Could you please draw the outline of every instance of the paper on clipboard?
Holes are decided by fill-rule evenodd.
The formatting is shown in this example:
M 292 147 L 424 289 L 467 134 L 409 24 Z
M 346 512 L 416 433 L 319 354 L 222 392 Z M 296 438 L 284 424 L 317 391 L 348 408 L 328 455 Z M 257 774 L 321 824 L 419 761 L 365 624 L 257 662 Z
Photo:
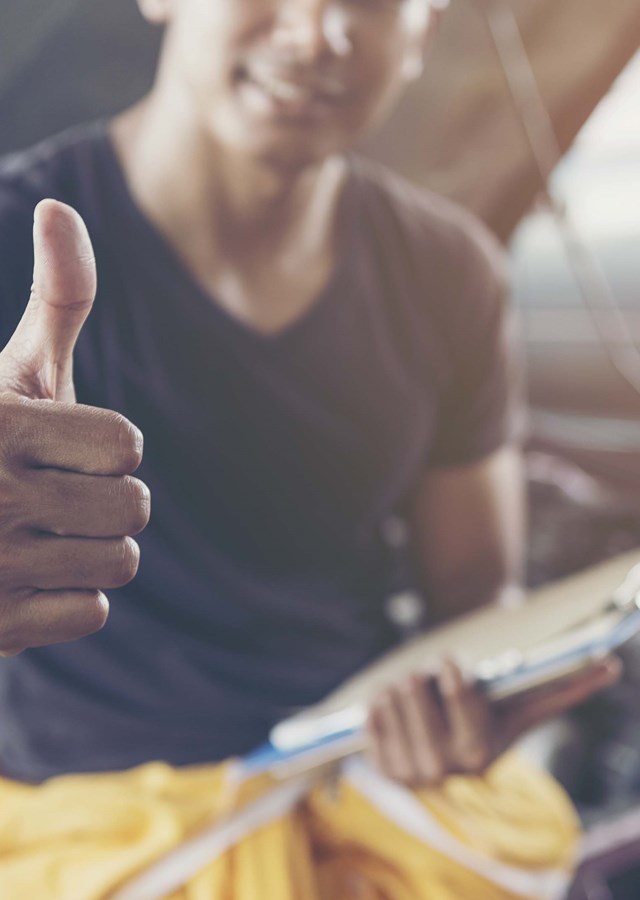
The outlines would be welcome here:
M 529 594 L 526 603 L 514 608 L 494 608 L 477 612 L 416 639 L 365 670 L 321 703 L 276 726 L 271 735 L 271 763 L 286 770 L 301 753 L 315 764 L 355 751 L 362 746 L 362 737 L 355 733 L 365 721 L 368 703 L 379 690 L 412 672 L 425 668 L 425 661 L 450 654 L 482 673 L 479 663 L 483 660 L 498 666 L 511 654 L 523 659 L 535 659 L 537 649 L 544 646 L 546 653 L 559 644 L 569 660 L 576 644 L 592 638 L 594 646 L 602 646 L 602 634 L 610 634 L 619 643 L 640 629 L 640 612 L 635 604 L 625 616 L 619 611 L 634 601 L 640 587 L 640 569 L 629 571 L 640 559 L 640 552 L 636 551 Z M 499 677 L 500 673 L 486 670 L 487 679 Z M 544 670 L 544 653 L 540 653 L 539 666 Z

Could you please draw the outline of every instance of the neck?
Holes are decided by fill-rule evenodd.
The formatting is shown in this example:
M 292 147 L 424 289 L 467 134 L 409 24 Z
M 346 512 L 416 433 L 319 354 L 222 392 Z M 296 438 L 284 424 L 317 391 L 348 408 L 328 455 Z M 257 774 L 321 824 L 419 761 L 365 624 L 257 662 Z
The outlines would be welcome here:
M 331 231 L 336 200 L 343 177 L 343 161 L 335 157 L 302 167 L 285 167 L 237 153 L 227 153 L 174 106 L 167 115 L 166 99 L 155 93 L 113 121 L 112 136 L 136 202 L 157 227 L 181 250 L 187 240 L 193 253 L 195 240 L 212 260 L 212 252 L 231 259 L 238 255 L 269 254 L 295 240 L 299 247 Z

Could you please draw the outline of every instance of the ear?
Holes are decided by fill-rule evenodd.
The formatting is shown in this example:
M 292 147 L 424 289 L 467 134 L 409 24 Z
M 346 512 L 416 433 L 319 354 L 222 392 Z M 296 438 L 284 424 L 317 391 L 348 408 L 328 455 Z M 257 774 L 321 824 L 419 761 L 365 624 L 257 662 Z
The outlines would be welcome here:
M 420 78 L 424 69 L 425 60 L 436 34 L 439 29 L 443 11 L 447 4 L 446 0 L 432 0 L 425 12 L 425 0 L 421 0 L 420 7 L 414 2 L 415 17 L 408 23 L 412 31 L 402 68 L 403 79 L 408 83 Z
M 140 11 L 144 18 L 148 21 L 155 24 L 166 24 L 169 19 L 172 5 L 171 0 L 137 0 Z

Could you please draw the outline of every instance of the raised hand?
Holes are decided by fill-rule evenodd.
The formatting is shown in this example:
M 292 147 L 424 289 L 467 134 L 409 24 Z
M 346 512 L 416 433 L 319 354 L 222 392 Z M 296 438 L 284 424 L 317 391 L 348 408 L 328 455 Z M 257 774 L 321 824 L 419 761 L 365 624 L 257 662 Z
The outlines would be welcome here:
M 108 602 L 101 590 L 123 586 L 135 576 L 139 560 L 139 548 L 131 536 L 142 530 L 149 520 L 150 494 L 143 482 L 131 477 L 142 459 L 142 434 L 118 413 L 76 404 L 73 380 L 73 349 L 92 305 L 96 288 L 96 270 L 90 239 L 81 217 L 69 207 L 48 199 L 37 206 L 34 219 L 34 282 L 27 308 L 12 338 L 0 354 L 0 655 L 12 656 L 27 648 L 76 639 L 101 629 L 108 617 Z

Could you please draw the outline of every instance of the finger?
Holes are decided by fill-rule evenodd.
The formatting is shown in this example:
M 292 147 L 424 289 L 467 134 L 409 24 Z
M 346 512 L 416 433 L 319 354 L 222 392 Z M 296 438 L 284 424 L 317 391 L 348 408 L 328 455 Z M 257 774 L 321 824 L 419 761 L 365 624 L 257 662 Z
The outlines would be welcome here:
M 45 400 L 29 400 L 4 394 L 0 408 L 0 437 L 7 456 L 17 464 L 40 468 L 49 467 L 97 475 L 125 475 L 133 473 L 141 464 L 143 450 L 143 437 L 140 431 L 124 417 L 112 411 L 74 404 L 53 403 Z
M 75 400 L 72 379 L 72 354 L 80 331 L 90 311 L 96 291 L 96 272 L 92 245 L 85 225 L 80 216 L 70 207 L 53 200 L 44 200 L 37 206 L 34 216 L 34 277 L 32 293 L 23 317 L 0 360 L 0 384 L 3 390 L 12 390 L 30 397 L 70 401 Z
M 445 712 L 449 725 L 451 746 L 457 768 L 465 773 L 481 774 L 493 759 L 493 746 L 491 711 L 487 702 L 464 676 L 459 667 L 451 660 L 445 660 L 439 680 L 441 694 L 445 705 Z
M 565 682 L 539 692 L 532 692 L 530 696 L 521 698 L 516 708 L 508 704 L 501 712 L 504 724 L 504 732 L 510 742 L 547 720 L 555 717 L 586 700 L 594 694 L 613 684 L 619 679 L 622 669 L 620 661 L 614 657 L 608 657 L 603 661 Z
M 379 708 L 379 703 L 375 703 L 369 711 L 366 724 L 367 748 L 367 755 L 372 765 L 381 772 L 387 774 L 387 762 L 384 753 L 383 739 L 384 733 L 384 727 Z
M 437 697 L 433 678 L 415 675 L 406 681 L 399 689 L 401 700 L 401 712 L 414 774 L 414 782 L 427 787 L 440 783 L 449 770 L 448 751 L 449 740 L 446 723 Z
M 2 620 L 0 656 L 12 656 L 29 647 L 36 647 L 78 639 L 95 632 L 104 626 L 108 616 L 109 606 L 107 598 L 98 591 L 79 592 L 38 592 L 26 597 L 13 605 L 10 620 Z
M 39 531 L 60 536 L 70 536 L 96 538 L 115 538 L 135 535 L 144 529 L 148 523 L 150 510 L 150 494 L 148 489 L 141 481 L 130 476 L 120 477 L 93 476 L 48 469 L 32 472 L 29 484 L 38 502 L 33 504 L 34 514 L 28 526 Z
M 387 776 L 403 783 L 411 783 L 415 776 L 411 757 L 408 746 L 408 737 L 405 731 L 399 707 L 400 703 L 395 688 L 384 690 L 374 706 L 374 716 L 378 726 L 376 732 L 377 748 L 375 753 L 380 763 L 380 767 Z
M 139 547 L 131 537 L 115 539 L 64 538 L 43 535 L 26 542 L 16 563 L 18 573 L 28 572 L 29 584 L 17 585 L 41 590 L 73 590 L 119 588 L 130 582 L 136 575 L 139 563 Z

